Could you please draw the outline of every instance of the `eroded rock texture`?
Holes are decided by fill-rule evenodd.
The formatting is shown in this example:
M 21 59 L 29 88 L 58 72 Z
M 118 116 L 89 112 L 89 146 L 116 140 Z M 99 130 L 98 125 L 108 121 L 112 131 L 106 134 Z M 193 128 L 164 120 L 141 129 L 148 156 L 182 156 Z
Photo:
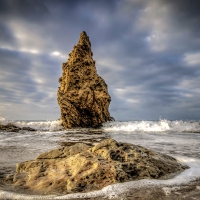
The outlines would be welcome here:
M 36 160 L 24 162 L 17 164 L 16 173 L 13 178 L 14 185 L 21 188 L 25 188 L 35 192 L 45 194 L 83 192 L 100 189 L 110 184 L 145 178 L 157 179 L 171 173 L 182 171 L 185 167 L 180 164 L 172 157 L 149 150 L 143 147 L 125 143 L 117 142 L 112 139 L 107 139 L 92 147 L 82 143 L 78 143 L 74 145 L 60 148 L 39 155 Z
M 95 62 L 92 57 L 91 44 L 89 38 L 85 32 L 82 32 L 78 43 L 69 55 L 69 58 L 67 62 L 63 64 L 62 68 L 63 72 L 61 77 L 59 79 L 60 86 L 58 90 L 57 98 L 61 111 L 61 119 L 65 128 L 80 127 L 98 127 L 103 123 L 111 120 L 111 118 L 108 109 L 111 99 L 108 93 L 107 86 L 105 82 L 97 73 L 95 65 Z

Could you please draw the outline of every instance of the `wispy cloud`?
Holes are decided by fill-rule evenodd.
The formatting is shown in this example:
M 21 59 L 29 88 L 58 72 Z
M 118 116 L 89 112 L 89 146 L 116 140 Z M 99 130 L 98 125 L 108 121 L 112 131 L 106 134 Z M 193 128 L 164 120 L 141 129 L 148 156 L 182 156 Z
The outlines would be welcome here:
M 188 0 L 111 0 L 94 1 L 90 0 L 78 0 L 74 1 L 56 0 L 31 1 L 19 0 L 0 0 L 0 7 L 0 95 L 0 115 L 6 116 L 13 119 L 59 119 L 59 109 L 56 99 L 56 93 L 59 85 L 57 80 L 61 75 L 62 63 L 67 61 L 69 54 L 78 40 L 80 32 L 85 30 L 89 36 L 92 44 L 93 57 L 96 61 L 97 72 L 106 81 L 112 99 L 110 107 L 111 115 L 120 120 L 143 119 L 156 119 L 160 117 L 172 119 L 200 119 L 200 112 L 194 112 L 200 109 L 199 99 L 200 95 L 199 87 L 200 73 L 199 69 L 200 61 L 200 40 L 199 36 L 200 28 L 200 2 L 196 0 L 192 3 Z

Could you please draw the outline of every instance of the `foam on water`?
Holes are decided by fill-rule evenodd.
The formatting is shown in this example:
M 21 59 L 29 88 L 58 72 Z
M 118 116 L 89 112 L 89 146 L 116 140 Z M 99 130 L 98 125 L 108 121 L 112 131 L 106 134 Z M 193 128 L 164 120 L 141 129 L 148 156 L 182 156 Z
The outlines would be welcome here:
M 159 121 L 138 121 L 118 122 L 119 121 L 112 122 L 108 122 L 103 124 L 103 130 L 110 132 L 122 131 L 127 132 L 131 132 L 135 131 L 142 132 L 165 132 L 169 131 L 184 132 L 200 132 L 200 122 L 198 121 L 181 121 L 183 120 L 176 121 L 172 121 L 164 119 L 160 119 Z
M 5 125 L 9 123 L 9 122 L 10 121 L 6 120 L 7 119 L 1 116 L 0 117 L 0 124 Z
M 56 120 L 52 121 L 51 120 L 43 121 L 20 121 L 8 120 L 0 116 L 0 124 L 4 125 L 8 125 L 7 124 L 11 123 L 17 126 L 22 128 L 23 127 L 28 127 L 32 128 L 36 130 L 55 131 L 63 129 L 62 125 L 61 127 L 61 122 L 60 120 Z
M 167 132 L 171 131 L 182 132 L 200 132 L 200 121 L 186 121 L 180 120 L 172 121 L 164 119 L 161 119 L 157 121 L 135 121 L 119 122 L 121 121 L 108 122 L 104 123 L 102 129 L 107 132 L 119 132 L 117 131 L 130 132 L 136 131 L 139 132 Z M 60 120 L 50 121 L 52 120 L 42 121 L 20 121 L 8 120 L 1 116 L 0 117 L 0 124 L 5 125 L 9 123 L 11 123 L 17 126 L 22 127 L 28 127 L 33 128 L 37 130 L 43 130 L 56 131 L 62 129 L 61 122 Z
M 183 164 L 188 165 L 190 168 L 184 171 L 175 177 L 171 179 L 165 180 L 145 179 L 141 180 L 115 184 L 107 186 L 100 190 L 86 193 L 78 193 L 58 196 L 56 195 L 31 195 L 19 194 L 11 192 L 0 190 L 0 199 L 15 199 L 22 200 L 27 199 L 25 200 L 42 199 L 70 199 L 81 198 L 102 197 L 106 197 L 112 199 L 116 199 L 119 195 L 131 190 L 131 189 L 150 188 L 154 187 L 162 188 L 167 191 L 166 189 L 169 187 L 178 186 L 189 183 L 191 181 L 193 181 L 200 177 L 200 160 L 192 158 L 184 157 L 177 157 L 177 160 Z
M 57 195 L 47 195 L 43 196 L 37 195 L 29 195 L 21 194 L 0 190 L 0 199 L 17 199 L 21 200 L 46 199 L 72 199 L 76 198 L 105 197 L 112 199 L 116 199 L 118 195 L 132 189 L 138 189 L 142 187 L 150 188 L 153 187 L 162 187 L 168 194 L 173 186 L 178 186 L 189 183 L 191 181 L 200 178 L 200 160 L 199 148 L 200 148 L 199 143 L 200 133 L 189 133 L 192 132 L 200 132 L 200 125 L 199 121 L 181 121 L 160 120 L 158 121 L 146 121 L 110 122 L 104 123 L 102 129 L 112 137 L 118 141 L 138 144 L 163 153 L 171 154 L 184 164 L 191 167 L 172 179 L 166 180 L 141 180 L 111 185 L 106 187 L 101 190 L 84 193 L 79 193 L 59 196 Z M 63 131 L 57 131 L 62 129 L 61 123 L 59 120 L 53 121 L 14 121 L 8 120 L 0 116 L 0 124 L 7 125 L 5 124 L 12 123 L 20 127 L 30 127 L 39 131 L 37 133 L 27 132 L 26 134 L 16 133 L 15 134 L 3 132 L 0 138 L 0 143 L 2 146 L 17 145 L 21 148 L 27 149 L 31 153 L 27 153 L 27 157 L 31 156 L 35 157 L 35 154 L 53 148 L 61 138 L 63 140 L 62 136 L 68 132 L 67 130 Z M 180 157 L 180 155 L 192 156 L 196 158 Z M 69 131 L 71 132 L 78 133 L 78 129 L 74 129 Z
M 64 128 L 61 126 L 61 122 L 60 120 L 56 120 L 54 121 L 48 121 L 32 122 L 28 122 L 24 121 L 20 122 L 21 121 L 14 122 L 15 125 L 21 127 L 28 127 L 33 128 L 37 130 L 43 130 L 54 131 L 59 130 Z

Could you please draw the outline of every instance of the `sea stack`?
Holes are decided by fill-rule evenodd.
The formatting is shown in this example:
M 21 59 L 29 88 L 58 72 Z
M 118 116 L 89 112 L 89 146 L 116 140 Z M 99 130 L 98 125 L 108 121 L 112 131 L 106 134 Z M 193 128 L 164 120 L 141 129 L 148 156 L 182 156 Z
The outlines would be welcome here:
M 104 80 L 98 74 L 95 66 L 95 62 L 92 58 L 93 54 L 91 50 L 91 44 L 89 38 L 84 30 L 80 35 L 78 43 L 73 49 L 69 56 L 68 62 L 62 64 L 62 75 L 59 79 L 60 86 L 58 90 L 57 97 L 58 103 L 60 107 L 61 111 L 61 118 L 64 128 L 85 127 L 99 127 L 103 123 L 111 120 L 111 118 L 108 110 L 111 98 L 108 92 L 107 85 Z

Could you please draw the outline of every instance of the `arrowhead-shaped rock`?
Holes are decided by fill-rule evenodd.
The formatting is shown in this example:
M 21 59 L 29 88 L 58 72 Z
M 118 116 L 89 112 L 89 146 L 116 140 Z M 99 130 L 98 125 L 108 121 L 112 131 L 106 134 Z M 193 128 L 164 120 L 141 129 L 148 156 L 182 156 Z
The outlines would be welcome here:
M 108 95 L 107 85 L 105 82 L 97 73 L 95 65 L 95 61 L 92 59 L 93 54 L 91 50 L 91 44 L 87 35 L 84 31 L 80 34 L 80 38 L 77 44 L 69 55 L 69 58 L 67 62 L 63 64 L 62 68 L 63 70 L 62 76 L 59 78 L 60 86 L 58 90 L 58 96 L 57 100 L 61 110 L 61 119 L 65 128 L 82 127 L 98 127 L 103 123 L 111 120 L 111 118 L 108 109 L 111 98 L 109 94 Z

